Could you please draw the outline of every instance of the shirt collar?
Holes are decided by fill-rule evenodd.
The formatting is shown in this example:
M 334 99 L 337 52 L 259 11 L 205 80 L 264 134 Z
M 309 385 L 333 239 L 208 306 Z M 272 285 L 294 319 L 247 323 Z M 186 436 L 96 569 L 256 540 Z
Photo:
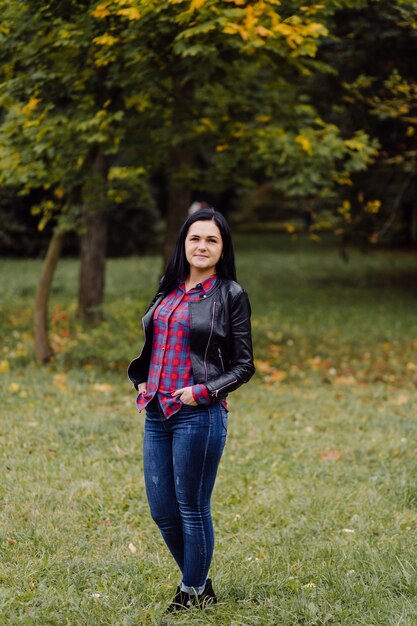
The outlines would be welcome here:
M 189 293 L 195 290 L 204 291 L 202 292 L 206 293 L 211 289 L 214 287 L 217 277 L 216 273 L 198 284 L 187 293 Z M 179 285 L 180 288 L 184 291 L 185 291 L 185 283 L 183 280 Z

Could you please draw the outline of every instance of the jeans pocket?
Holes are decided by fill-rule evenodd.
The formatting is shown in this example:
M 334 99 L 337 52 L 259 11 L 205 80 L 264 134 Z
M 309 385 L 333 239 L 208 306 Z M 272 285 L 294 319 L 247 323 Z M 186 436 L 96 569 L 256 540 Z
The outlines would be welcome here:
M 223 408 L 221 408 L 221 412 L 222 422 L 224 428 L 227 434 L 228 428 L 228 415 L 227 411 Z

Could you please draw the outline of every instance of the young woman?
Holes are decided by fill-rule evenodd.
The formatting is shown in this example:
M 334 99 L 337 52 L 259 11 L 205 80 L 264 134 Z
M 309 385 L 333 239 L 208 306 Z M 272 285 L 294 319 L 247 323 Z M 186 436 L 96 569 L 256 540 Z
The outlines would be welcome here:
M 225 218 L 214 209 L 204 208 L 190 215 L 181 229 L 170 261 L 157 293 L 142 320 L 145 341 L 140 355 L 129 364 L 128 375 L 138 392 L 137 405 L 139 412 L 146 408 L 143 450 L 145 481 L 151 514 L 182 574 L 182 581 L 167 612 L 185 609 L 197 604 L 200 608 L 218 602 L 208 575 L 213 552 L 214 536 L 210 508 L 210 500 L 226 438 L 228 422 L 226 400 L 227 394 L 249 380 L 254 372 L 250 319 L 250 307 L 247 294 L 237 282 L 232 238 Z

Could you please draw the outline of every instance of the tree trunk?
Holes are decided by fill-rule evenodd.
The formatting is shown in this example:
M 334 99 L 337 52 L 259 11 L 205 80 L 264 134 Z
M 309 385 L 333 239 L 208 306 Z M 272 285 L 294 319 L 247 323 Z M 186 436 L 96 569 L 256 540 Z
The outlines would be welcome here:
M 55 232 L 50 242 L 43 266 L 37 289 L 35 301 L 34 322 L 34 333 L 35 351 L 37 359 L 44 363 L 48 362 L 52 356 L 52 350 L 49 343 L 48 332 L 48 304 L 50 289 L 55 271 L 62 249 L 64 238 L 64 233 Z
M 417 245 L 417 204 L 415 203 L 414 203 L 411 209 L 411 215 L 409 231 L 410 231 L 410 240 L 412 245 L 415 246 Z
M 78 311 L 78 316 L 87 321 L 99 321 L 103 319 L 102 306 L 104 296 L 107 242 L 108 234 L 107 187 L 107 174 L 108 170 L 105 157 L 100 153 L 95 157 L 92 167 L 92 171 L 83 187 L 83 211 L 85 231 L 80 238 L 80 265 Z
M 191 191 L 186 182 L 180 182 L 172 171 L 186 170 L 192 165 L 193 157 L 193 149 L 185 148 L 173 150 L 170 156 L 171 171 L 169 181 L 168 197 L 166 211 L 166 227 L 163 252 L 164 270 L 170 257 L 180 228 L 187 217 L 191 196 Z

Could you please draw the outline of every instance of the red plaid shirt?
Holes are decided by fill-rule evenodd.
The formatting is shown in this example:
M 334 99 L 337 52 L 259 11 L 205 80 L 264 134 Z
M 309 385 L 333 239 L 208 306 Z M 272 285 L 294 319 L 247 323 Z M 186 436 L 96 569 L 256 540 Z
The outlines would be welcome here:
M 171 395 L 174 390 L 189 386 L 193 386 L 192 392 L 195 400 L 198 404 L 210 405 L 211 401 L 207 388 L 204 384 L 194 384 L 189 343 L 190 329 L 189 302 L 199 300 L 201 291 L 207 292 L 215 285 L 216 279 L 215 275 L 200 283 L 186 293 L 184 282 L 164 298 L 156 309 L 153 318 L 153 341 L 151 361 L 148 377 L 146 394 L 139 394 L 137 401 L 137 407 L 139 411 L 143 410 L 156 394 L 166 419 L 181 409 L 182 404 L 179 399 Z

